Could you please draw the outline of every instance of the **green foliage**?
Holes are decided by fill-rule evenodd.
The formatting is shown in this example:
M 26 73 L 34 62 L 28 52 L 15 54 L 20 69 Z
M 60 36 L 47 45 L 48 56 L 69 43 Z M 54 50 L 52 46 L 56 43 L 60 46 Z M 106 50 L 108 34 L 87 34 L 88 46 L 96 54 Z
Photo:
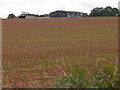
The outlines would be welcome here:
M 87 69 L 80 67 L 70 67 L 69 70 L 69 75 L 67 76 L 63 76 L 57 79 L 56 78 L 53 80 L 55 83 L 55 87 L 60 88 L 120 88 L 120 74 L 118 73 L 118 69 L 115 65 L 110 64 L 106 65 L 98 66 L 98 68 L 93 71 L 94 72 L 90 74 L 86 73 L 87 71 Z
M 94 17 L 98 17 L 105 16 L 109 17 L 107 16 L 117 16 L 119 12 L 120 11 L 116 8 L 113 8 L 109 6 L 105 8 L 99 7 L 101 8 L 98 7 L 94 8 L 91 12 L 89 16 Z
M 87 82 L 88 84 L 87 80 L 88 82 L 88 77 L 86 75 L 86 71 L 88 71 L 84 68 L 78 67 L 73 67 L 69 69 L 70 75 L 68 76 L 63 76 L 59 78 L 54 80 L 56 82 L 56 86 L 54 87 L 65 88 L 82 88 L 87 87 Z
M 98 69 L 94 71 L 95 72 L 91 75 L 92 77 L 93 82 L 94 80 L 94 86 L 97 88 L 120 88 L 120 84 L 119 86 L 120 80 L 120 76 L 118 72 L 118 68 L 115 66 L 111 64 L 107 64 L 109 65 L 104 65 L 101 67 L 100 67 L 99 71 Z
M 8 20 L 9 19 L 17 17 L 13 14 L 9 14 L 8 16 Z
M 113 75 L 115 72 L 115 66 L 114 66 L 111 64 L 107 65 L 104 65 L 103 68 L 103 72 L 108 75 L 113 76 Z

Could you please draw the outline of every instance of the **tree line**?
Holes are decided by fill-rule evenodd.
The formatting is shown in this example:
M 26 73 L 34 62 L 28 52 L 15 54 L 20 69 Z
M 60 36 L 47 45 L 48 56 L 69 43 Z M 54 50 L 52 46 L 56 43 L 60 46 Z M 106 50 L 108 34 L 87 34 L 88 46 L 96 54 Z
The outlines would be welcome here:
M 90 17 L 107 17 L 116 16 L 120 16 L 120 10 L 116 9 L 118 8 L 113 8 L 110 6 L 108 6 L 104 8 L 102 7 L 97 7 L 92 10 L 91 11 L 89 15 L 87 16 Z M 12 18 L 13 18 L 17 17 L 13 14 L 9 14 L 7 18 L 9 19 Z M 40 14 L 40 16 L 41 16 L 41 15 Z
M 90 11 L 92 12 L 89 14 L 89 17 L 105 17 L 116 16 L 120 16 L 119 14 L 119 10 L 117 8 L 113 8 L 109 6 L 104 8 L 102 7 L 97 7 Z

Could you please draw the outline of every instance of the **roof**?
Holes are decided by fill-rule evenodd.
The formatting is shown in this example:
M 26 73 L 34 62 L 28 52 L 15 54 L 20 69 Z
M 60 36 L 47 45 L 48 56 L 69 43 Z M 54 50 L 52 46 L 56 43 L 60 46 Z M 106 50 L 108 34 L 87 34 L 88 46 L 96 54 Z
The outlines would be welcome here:
M 19 16 L 29 16 L 40 17 L 38 15 L 30 14 L 22 14 Z
M 24 12 L 19 16 L 30 16 L 39 17 L 39 15 L 32 14 L 26 13 L 28 12 Z
M 22 14 L 19 16 L 36 16 L 33 14 Z
M 73 11 L 68 11 L 62 10 L 58 10 L 53 12 L 63 12 L 74 13 L 81 13 L 83 12 Z

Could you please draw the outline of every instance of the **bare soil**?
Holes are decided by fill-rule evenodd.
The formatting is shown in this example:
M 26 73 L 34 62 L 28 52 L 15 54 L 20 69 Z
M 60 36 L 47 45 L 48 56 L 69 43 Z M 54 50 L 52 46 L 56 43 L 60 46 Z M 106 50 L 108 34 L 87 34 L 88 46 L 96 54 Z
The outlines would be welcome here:
M 75 65 L 85 67 L 89 69 L 92 69 L 96 67 L 96 62 L 99 62 L 100 64 L 107 63 L 114 63 L 117 57 L 118 53 L 118 18 L 116 17 L 103 17 L 95 18 L 89 17 L 91 18 L 61 18 L 27 19 L 9 19 L 3 20 L 3 61 L 2 59 L 3 65 L 3 87 L 6 88 L 48 88 L 53 86 L 53 84 L 51 80 L 51 78 L 56 77 L 58 77 L 67 73 L 67 68 L 65 68 L 69 65 Z

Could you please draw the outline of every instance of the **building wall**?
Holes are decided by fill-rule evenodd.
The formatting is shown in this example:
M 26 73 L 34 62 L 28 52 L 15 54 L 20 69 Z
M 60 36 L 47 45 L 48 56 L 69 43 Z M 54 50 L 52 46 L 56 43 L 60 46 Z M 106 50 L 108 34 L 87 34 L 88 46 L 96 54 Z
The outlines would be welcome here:
M 50 13 L 50 17 L 84 17 L 83 13 L 81 12 L 75 12 L 63 11 L 57 11 Z
M 20 18 L 27 18 L 24 16 L 20 16 L 22 15 L 18 16 Z
M 67 17 L 82 17 L 82 13 L 76 12 L 68 12 L 67 15 Z
M 37 18 L 34 16 L 26 16 L 26 18 Z
M 50 17 L 67 17 L 67 13 L 64 11 L 57 11 L 50 13 Z

